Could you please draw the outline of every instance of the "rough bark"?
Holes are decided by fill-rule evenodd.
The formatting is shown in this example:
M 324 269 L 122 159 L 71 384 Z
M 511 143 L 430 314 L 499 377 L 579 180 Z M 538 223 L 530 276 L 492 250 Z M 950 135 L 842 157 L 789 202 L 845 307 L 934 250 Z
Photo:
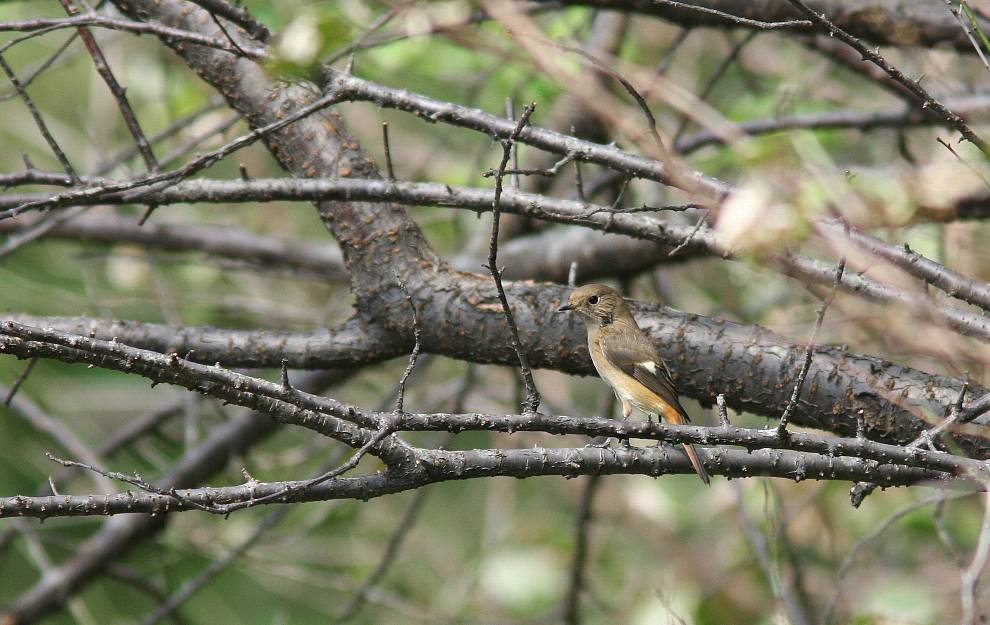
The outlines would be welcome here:
M 838 26 L 853 35 L 881 45 L 931 47 L 942 44 L 950 45 L 960 51 L 972 53 L 974 48 L 942 1 L 914 0 L 815 0 L 806 3 L 817 12 L 823 13 Z M 564 0 L 565 5 L 576 5 L 635 12 L 662 18 L 686 27 L 706 26 L 717 27 L 747 27 L 747 25 L 710 13 L 650 0 Z M 760 22 L 781 22 L 801 19 L 803 15 L 786 2 L 775 0 L 684 0 L 678 4 L 709 9 Z M 983 19 L 981 25 L 985 30 L 989 24 Z M 794 30 L 813 30 L 807 27 Z

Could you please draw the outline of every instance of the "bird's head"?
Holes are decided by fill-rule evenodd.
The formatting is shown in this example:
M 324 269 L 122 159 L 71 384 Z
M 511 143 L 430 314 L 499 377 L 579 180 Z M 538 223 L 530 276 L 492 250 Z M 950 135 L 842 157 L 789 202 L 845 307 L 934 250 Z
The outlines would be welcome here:
M 570 294 L 567 304 L 559 308 L 559 312 L 574 311 L 587 321 L 605 325 L 612 323 L 617 318 L 624 318 L 630 315 L 627 305 L 620 294 L 609 286 L 602 284 L 587 284 L 576 289 Z

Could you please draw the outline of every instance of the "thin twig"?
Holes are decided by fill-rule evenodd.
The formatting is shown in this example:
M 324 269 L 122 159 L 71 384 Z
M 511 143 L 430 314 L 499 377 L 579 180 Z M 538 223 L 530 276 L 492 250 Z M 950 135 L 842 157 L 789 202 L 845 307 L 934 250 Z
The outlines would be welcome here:
M 876 51 L 868 49 L 860 40 L 838 27 L 824 15 L 817 13 L 801 0 L 786 0 L 810 18 L 828 35 L 839 39 L 859 52 L 864 59 L 873 63 L 882 69 L 894 80 L 902 85 L 915 96 L 924 110 L 930 110 L 941 116 L 948 125 L 956 130 L 985 154 L 990 155 L 990 147 L 977 135 L 973 131 L 959 115 L 949 110 L 922 87 L 919 80 L 911 80 Z
M 799 396 L 810 368 L 816 346 L 818 336 L 827 310 L 834 299 L 845 269 L 846 260 L 844 256 L 838 263 L 834 281 L 830 293 L 818 308 L 816 319 L 812 335 L 806 347 L 804 359 L 791 395 L 777 427 L 778 436 L 784 436 L 791 416 L 797 404 Z
M 386 438 L 392 435 L 394 428 L 392 422 L 385 422 L 377 432 L 343 464 L 318 476 L 297 484 L 290 484 L 276 491 L 264 496 L 250 499 L 246 501 L 216 506 L 208 511 L 220 514 L 227 515 L 235 511 L 270 501 L 298 495 L 349 471 L 357 466 L 362 458 L 374 447 L 378 445 Z
M 739 482 L 734 482 L 733 486 L 736 494 L 738 515 L 741 527 L 771 588 L 775 600 L 778 604 L 778 609 L 783 611 L 786 621 L 794 625 L 810 625 L 811 622 L 803 607 L 797 600 L 789 587 L 782 582 L 778 564 L 771 555 L 769 542 L 766 533 L 758 527 L 746 509 L 743 491 Z M 768 492 L 764 495 L 769 497 Z
M 133 110 L 128 99 L 124 88 L 119 84 L 93 34 L 87 26 L 78 26 L 77 32 L 91 57 L 95 68 L 109 89 L 115 100 L 126 125 L 134 140 L 135 144 L 143 159 L 149 172 L 155 172 L 159 170 L 159 164 Z M 72 0 L 59 0 L 66 11 L 70 16 L 78 16 L 79 10 Z
M 218 509 L 212 506 L 200 504 L 194 500 L 184 497 L 177 492 L 175 488 L 161 488 L 143 479 L 139 474 L 135 473 L 131 476 L 119 472 L 106 470 L 93 464 L 59 458 L 50 453 L 46 452 L 46 456 L 50 460 L 68 468 L 79 468 L 97 474 L 110 479 L 126 483 L 146 492 L 170 498 L 197 509 L 204 511 L 217 513 Z
M 71 177 L 75 184 L 81 184 L 78 174 L 53 136 L 32 99 L 17 77 L 14 71 L 7 62 L 1 53 L 0 56 L 0 67 L 5 73 L 20 97 L 27 107 L 40 132 L 66 173 Z
M 822 619 L 823 625 L 832 625 L 835 611 L 839 604 L 843 590 L 843 584 L 858 554 L 871 543 L 878 538 L 897 521 L 919 509 L 951 497 L 964 496 L 959 494 L 949 494 L 942 492 L 937 492 L 918 501 L 907 504 L 889 516 L 886 520 L 860 539 L 851 547 L 836 573 L 834 589 Z
M 953 6 L 952 0 L 944 0 L 950 11 L 959 23 L 985 68 L 990 72 L 990 66 L 982 46 L 977 40 L 973 32 L 973 27 L 978 27 L 970 11 L 966 10 L 966 20 L 962 15 L 964 6 L 968 10 L 965 0 L 960 0 L 958 7 Z
M 511 173 L 520 171 L 518 154 L 519 150 L 517 142 L 513 141 L 511 147 L 511 169 L 507 168 L 502 170 L 503 175 L 510 175 L 510 186 L 515 189 L 520 189 L 520 184 L 519 174 Z M 506 118 L 510 120 L 515 120 L 515 111 L 513 98 L 511 96 L 506 98 Z
M 389 138 L 389 127 L 388 122 L 382 122 L 382 131 L 387 177 L 388 180 L 395 180 L 395 176 L 391 154 Z
M 89 14 L 66 18 L 44 18 L 0 23 L 0 31 L 8 31 L 27 32 L 33 35 L 45 34 L 54 30 L 89 26 L 100 27 L 138 34 L 153 34 L 170 41 L 179 42 L 185 41 L 198 45 L 214 48 L 233 54 L 245 53 L 254 60 L 263 60 L 270 57 L 266 49 L 259 47 L 248 48 L 244 45 L 245 50 L 239 50 L 230 45 L 228 41 L 177 28 L 170 27 L 155 21 L 141 22 L 95 14 Z
M 625 207 L 616 206 L 621 199 L 621 192 L 619 196 L 612 205 L 606 208 L 597 208 L 589 212 L 588 216 L 600 213 L 629 214 L 666 212 L 682 212 L 693 209 L 705 209 L 702 205 L 694 203 L 656 206 L 650 205 L 644 203 L 639 206 Z M 621 190 L 624 194 L 625 184 Z
M 273 122 L 255 129 L 229 142 L 217 149 L 196 158 L 178 169 L 154 174 L 122 182 L 114 182 L 92 187 L 80 188 L 55 195 L 45 200 L 28 202 L 11 209 L 0 212 L 0 219 L 11 218 L 30 210 L 38 210 L 74 204 L 78 200 L 106 193 L 118 192 L 157 185 L 169 186 L 200 171 L 209 167 L 231 153 L 256 142 L 262 138 L 337 102 L 339 98 L 336 94 L 330 94 L 320 98 Z
M 920 254 L 905 243 L 900 246 L 890 244 L 868 233 L 853 227 L 847 227 L 846 238 L 864 250 L 890 263 L 896 267 L 940 289 L 950 296 L 968 302 L 990 313 L 990 284 L 967 276 Z M 825 228 L 836 229 L 840 227 L 830 222 L 825 222 Z
M 210 12 L 210 17 L 226 38 L 233 48 L 243 55 L 247 57 L 247 52 L 243 50 L 238 43 L 228 31 L 221 20 L 218 16 Z
M 45 71 L 50 68 L 61 58 L 78 36 L 78 33 L 74 32 L 46 59 L 27 73 L 26 77 L 21 78 L 22 87 L 26 88 Z M 11 99 L 18 96 L 17 90 L 13 89 L 5 93 L 0 93 L 0 101 Z
M 544 169 L 507 169 L 503 174 L 510 175 L 536 175 L 546 177 L 552 177 L 557 175 L 562 167 L 567 164 L 576 159 L 578 155 L 576 152 L 569 152 L 552 166 Z M 494 168 L 482 173 L 482 177 L 486 178 L 495 176 L 496 172 Z
M 769 30 L 803 28 L 813 26 L 812 22 L 805 20 L 792 20 L 776 22 L 767 22 L 755 20 L 734 15 L 711 8 L 670 0 L 652 0 L 652 4 L 712 15 L 721 18 L 733 24 L 761 30 Z
M 582 202 L 586 202 L 586 197 L 584 187 L 583 177 L 581 165 L 581 160 L 575 160 L 575 183 L 577 198 Z
M 61 448 L 87 462 L 98 463 L 98 455 L 84 442 L 77 436 L 73 430 L 59 419 L 47 412 L 40 406 L 25 396 L 21 395 L 13 399 L 10 405 L 13 414 L 17 415 L 36 430 L 48 436 Z M 111 493 L 117 490 L 111 480 L 95 476 L 94 484 L 97 488 Z M 0 386 L 0 394 L 7 390 Z
M 414 345 L 409 357 L 407 366 L 398 383 L 394 413 L 398 415 L 404 412 L 403 408 L 406 384 L 408 379 L 414 371 L 421 348 L 422 327 L 421 322 L 415 302 L 405 283 L 397 278 L 397 282 L 399 287 L 403 292 L 411 308 L 412 312 L 414 332 Z
M 946 508 L 946 500 L 942 499 L 937 502 L 934 508 L 933 515 L 933 519 L 937 535 L 939 539 L 956 562 L 959 568 L 962 569 L 965 563 L 965 559 L 950 535 L 945 523 L 944 513 Z
M 683 28 L 678 33 L 676 37 L 657 63 L 654 69 L 654 78 L 660 78 L 667 71 L 672 64 L 677 52 L 684 43 L 692 31 L 692 28 Z M 652 84 L 643 90 L 644 95 L 651 94 L 654 85 Z
M 984 612 L 977 613 L 976 597 L 977 591 L 977 585 L 990 555 L 990 495 L 984 493 L 984 514 L 979 538 L 970 564 L 961 574 L 960 594 L 961 596 L 962 616 L 960 620 L 960 625 L 976 625 L 978 617 L 981 617 L 980 622 L 984 622 L 982 618 Z
M 585 577 L 588 561 L 588 550 L 590 527 L 593 515 L 593 508 L 594 498 L 601 483 L 601 475 L 591 475 L 585 481 L 576 515 L 575 538 L 575 543 L 569 583 L 564 605 L 564 615 L 563 620 L 566 625 L 580 625 L 582 620 L 580 614 L 580 598 L 585 585 Z
M 212 561 L 208 567 L 194 577 L 183 583 L 180 588 L 158 604 L 154 611 L 141 620 L 140 625 L 153 625 L 165 618 L 174 615 L 175 611 L 193 595 L 249 549 L 256 544 L 263 533 L 277 525 L 291 512 L 292 508 L 287 506 L 269 513 L 261 521 L 250 535 L 222 556 Z M 339 461 L 340 453 L 336 452 L 331 459 L 325 463 L 326 471 Z
M 11 403 L 20 387 L 27 378 L 39 359 L 33 357 L 28 363 L 22 372 L 13 383 L 8 392 L 4 401 L 4 406 L 10 406 Z
M 944 419 L 931 428 L 924 431 L 905 447 L 906 451 L 926 446 L 932 451 L 936 451 L 935 443 L 939 435 L 950 426 L 960 420 L 965 413 L 962 409 L 962 404 L 968 391 L 969 381 L 965 380 L 955 402 Z M 858 507 L 877 488 L 877 484 L 869 482 L 858 482 L 850 489 L 850 502 L 853 507 Z M 858 430 L 863 428 L 858 425 Z
M 516 353 L 526 390 L 526 398 L 524 406 L 526 412 L 536 412 L 542 400 L 536 386 L 526 353 L 523 349 L 516 324 L 501 281 L 501 272 L 497 264 L 498 241 L 500 217 L 500 205 L 503 186 L 503 180 L 507 166 L 512 154 L 512 148 L 536 107 L 534 102 L 525 107 L 515 129 L 502 144 L 503 152 L 501 161 L 495 176 L 495 187 L 492 207 L 493 215 L 487 267 L 492 275 L 505 318 L 509 327 L 510 341 Z
M 183 583 L 176 591 L 158 603 L 154 610 L 142 619 L 138 625 L 153 625 L 168 617 L 173 616 L 177 609 L 199 590 L 210 582 L 220 573 L 257 543 L 261 535 L 278 524 L 293 510 L 287 506 L 276 509 L 265 516 L 248 536 L 220 557 L 215 559 L 201 572 Z
M 265 24 L 253 17 L 247 9 L 240 6 L 240 2 L 234 4 L 225 0 L 191 0 L 215 16 L 220 16 L 234 23 L 243 28 L 253 37 L 263 43 L 267 43 L 271 37 L 271 33 Z
M 730 427 L 731 423 L 728 416 L 724 393 L 719 393 L 716 397 L 716 406 L 720 425 L 724 427 Z
M 745 37 L 733 45 L 729 53 L 711 75 L 697 96 L 699 101 L 705 101 L 721 79 L 736 60 L 742 51 L 755 37 L 758 33 L 757 29 L 748 33 Z M 676 146 L 686 130 L 690 121 L 690 116 L 684 115 L 681 119 L 671 141 L 672 145 Z
M 690 233 L 686 236 L 682 242 L 672 249 L 667 255 L 668 258 L 671 258 L 684 249 L 690 244 L 696 234 L 700 231 L 701 227 L 705 224 L 709 214 L 709 210 L 705 209 L 693 228 Z
M 391 535 L 375 568 L 356 591 L 348 604 L 341 610 L 335 622 L 343 623 L 354 617 L 364 606 L 372 589 L 379 583 L 397 557 L 404 540 L 413 527 L 424 502 L 429 491 L 421 488 L 416 490 L 402 517 Z

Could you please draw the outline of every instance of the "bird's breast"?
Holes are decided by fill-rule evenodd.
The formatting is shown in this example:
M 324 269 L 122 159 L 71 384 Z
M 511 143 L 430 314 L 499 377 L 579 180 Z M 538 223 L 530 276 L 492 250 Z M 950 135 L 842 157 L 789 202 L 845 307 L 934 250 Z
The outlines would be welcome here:
M 611 386 L 621 400 L 633 400 L 625 390 L 630 386 L 629 381 L 635 382 L 635 380 L 607 361 L 602 348 L 597 337 L 589 337 L 589 350 L 593 364 L 600 377 L 610 386 Z

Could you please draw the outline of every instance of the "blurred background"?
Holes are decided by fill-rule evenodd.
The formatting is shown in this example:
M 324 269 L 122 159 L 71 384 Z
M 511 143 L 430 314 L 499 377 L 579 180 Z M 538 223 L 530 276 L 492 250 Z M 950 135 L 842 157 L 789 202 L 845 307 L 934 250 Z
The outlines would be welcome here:
M 691 476 L 475 480 L 442 484 L 366 502 L 341 501 L 247 510 L 225 519 L 198 512 L 171 515 L 167 527 L 120 556 L 117 563 L 44 623 L 140 623 L 162 599 L 234 549 L 244 551 L 167 618 L 176 623 L 399 623 L 741 623 L 822 622 L 834 602 L 834 622 L 932 624 L 959 620 L 959 575 L 978 539 L 984 509 L 976 497 L 944 498 L 924 487 L 879 491 L 856 510 L 848 504 L 849 483 L 716 478 L 707 490 Z M 799 343 L 809 338 L 820 299 L 799 283 L 767 265 L 767 256 L 785 244 L 832 263 L 838 254 L 807 225 L 834 198 L 831 182 L 840 178 L 848 216 L 873 219 L 874 235 L 909 247 L 974 278 L 990 281 L 990 229 L 981 221 L 942 221 L 924 211 L 968 192 L 984 161 L 973 148 L 953 142 L 958 158 L 935 141 L 952 133 L 924 122 L 873 128 L 821 128 L 755 135 L 733 145 L 701 141 L 712 131 L 671 104 L 682 92 L 705 104 L 705 116 L 737 122 L 838 112 L 889 113 L 904 108 L 903 99 L 828 55 L 812 36 L 725 28 L 688 28 L 646 15 L 534 2 L 523 7 L 548 40 L 561 44 L 559 65 L 626 106 L 616 116 L 642 124 L 641 112 L 619 83 L 565 50 L 581 47 L 644 88 L 658 125 L 690 167 L 758 194 L 761 213 L 745 203 L 719 226 L 742 247 L 738 261 L 692 255 L 649 261 L 602 276 L 578 273 L 578 281 L 606 280 L 633 298 L 662 302 L 676 309 L 766 327 Z M 328 59 L 364 78 L 502 115 L 536 101 L 535 124 L 635 150 L 637 142 L 589 112 L 561 81 L 473 2 L 249 1 L 242 4 L 275 33 L 271 71 L 301 81 L 312 63 Z M 254 261 L 245 257 L 55 232 L 0 255 L 0 310 L 41 315 L 78 315 L 194 326 L 297 330 L 330 327 L 350 316 L 352 301 L 345 276 L 323 266 Z M 35 494 L 60 470 L 44 454 L 74 455 L 24 413 L 38 410 L 94 449 L 133 423 L 153 424 L 104 458 L 108 468 L 154 479 L 240 411 L 207 398 L 104 370 L 39 360 L 17 393 L 22 406 L 0 407 L 0 494 Z M 65 29 L 33 38 L 1 52 L 23 81 L 45 66 L 26 87 L 69 159 L 81 173 L 122 178 L 144 173 L 117 106 L 81 44 Z M 164 165 L 172 167 L 245 133 L 248 127 L 175 55 L 152 37 L 94 28 L 98 41 Z M 363 146 L 384 167 L 381 124 L 387 121 L 396 178 L 489 188 L 502 148 L 482 135 L 367 104 L 345 104 L 338 109 Z M 851 296 L 840 298 L 827 314 L 819 340 L 923 370 L 988 384 L 986 344 L 921 328 L 901 313 Z M 404 406 L 414 412 L 465 410 L 502 414 L 517 412 L 522 394 L 517 370 L 425 356 L 410 381 Z M 334 254 L 335 244 L 309 203 L 172 205 L 157 209 L 148 226 L 192 225 L 204 233 L 251 233 Z M 0 520 L 0 606 L 12 601 L 85 543 L 103 519 Z M 967 115 L 977 129 L 988 109 L 987 71 L 977 55 L 942 47 L 884 47 L 885 57 L 948 102 L 977 97 Z M 205 483 L 241 484 L 243 470 L 266 481 L 307 477 L 344 453 L 337 444 L 297 428 L 280 427 Z M 436 249 L 459 268 L 482 272 L 491 217 L 453 209 L 418 206 L 409 210 Z M 0 88 L 0 172 L 61 169 L 8 80 Z M 603 382 L 538 370 L 545 411 L 571 415 L 618 414 Z M 407 360 L 402 358 L 325 383 L 325 395 L 370 408 L 388 406 Z M 450 448 L 583 446 L 586 439 L 526 433 L 446 435 L 408 434 L 412 442 Z M 254 145 L 208 169 L 212 178 L 285 176 L 263 146 Z M 533 248 L 542 237 L 582 236 L 583 229 L 505 217 L 502 249 Z M 0 22 L 65 16 L 58 1 L 0 2 Z M 625 190 L 623 205 L 678 204 L 684 198 L 656 184 L 635 180 Z M 590 164 L 581 173 L 588 198 L 608 206 L 624 185 Z M 552 178 L 524 177 L 522 188 L 567 198 L 575 195 L 574 168 Z M 579 615 L 568 611 L 576 553 L 586 556 Z M 84 219 L 138 219 L 145 208 L 95 206 Z M 105 492 L 92 474 L 73 474 L 59 487 L 63 493 Z M 9 390 L 27 364 L 7 356 L 0 359 L 0 385 Z M 508 277 L 564 281 L 561 275 L 535 274 L 506 251 Z M 523 145 L 520 167 L 549 167 L 555 160 Z M 684 401 L 696 424 L 717 423 L 709 407 Z M 921 291 L 901 275 L 877 266 L 869 275 Z M 662 218 L 693 226 L 704 212 L 690 208 Z M 763 416 L 730 414 L 735 425 L 763 426 Z M 365 585 L 391 548 L 396 552 L 381 577 Z M 0 233 L 34 222 L 29 217 L 0 224 Z M 254 371 L 274 381 L 278 371 Z

